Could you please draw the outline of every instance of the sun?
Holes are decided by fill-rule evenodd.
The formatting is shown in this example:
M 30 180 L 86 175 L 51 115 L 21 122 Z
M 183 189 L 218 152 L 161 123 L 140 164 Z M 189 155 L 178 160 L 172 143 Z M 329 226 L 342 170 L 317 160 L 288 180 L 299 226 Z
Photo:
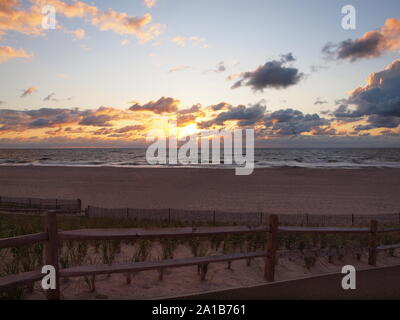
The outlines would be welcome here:
M 188 125 L 179 129 L 179 137 L 183 137 L 191 135 L 197 132 L 197 128 L 195 123 L 192 123 Z

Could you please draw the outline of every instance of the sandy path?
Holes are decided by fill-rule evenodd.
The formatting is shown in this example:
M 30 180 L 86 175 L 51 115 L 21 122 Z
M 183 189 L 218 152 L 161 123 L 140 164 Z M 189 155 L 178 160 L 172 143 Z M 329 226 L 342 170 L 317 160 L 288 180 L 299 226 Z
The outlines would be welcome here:
M 99 168 L 65 167 L 2 167 L 0 169 L 0 195 L 31 197 L 58 198 L 82 198 L 84 206 L 91 205 L 110 207 L 209 209 L 237 211 L 261 211 L 278 213 L 343 214 L 375 214 L 400 212 L 400 198 L 398 194 L 400 187 L 400 169 L 364 169 L 356 170 L 334 169 L 329 170 L 293 168 L 269 169 L 256 169 L 251 176 L 235 176 L 233 170 L 204 169 L 185 169 L 115 168 L 107 167 Z

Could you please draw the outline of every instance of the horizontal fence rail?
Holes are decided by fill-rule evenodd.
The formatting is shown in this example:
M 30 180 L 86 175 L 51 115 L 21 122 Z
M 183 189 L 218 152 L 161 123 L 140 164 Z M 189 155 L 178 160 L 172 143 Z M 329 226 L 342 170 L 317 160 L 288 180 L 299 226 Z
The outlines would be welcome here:
M 92 206 L 88 206 L 86 210 L 86 216 L 94 218 L 104 218 L 127 219 L 161 221 L 203 222 L 213 224 L 230 223 L 252 225 L 262 225 L 267 223 L 271 214 L 263 212 L 228 212 L 212 210 L 193 210 L 167 209 L 147 209 L 125 208 L 105 208 Z M 400 213 L 392 213 L 394 214 L 371 215 L 322 215 L 300 214 L 282 214 L 278 215 L 281 224 L 304 226 L 365 226 L 369 224 L 370 220 L 377 220 L 380 225 L 395 225 L 400 224 Z
M 400 228 L 378 226 L 377 220 L 371 220 L 368 227 L 323 227 L 285 226 L 279 225 L 279 216 L 270 214 L 267 225 L 260 226 L 191 227 L 175 228 L 141 229 L 137 228 L 125 229 L 83 229 L 67 231 L 59 231 L 57 227 L 56 211 L 49 211 L 46 216 L 45 223 L 45 232 L 9 238 L 0 239 L 0 249 L 4 248 L 31 244 L 44 241 L 44 263 L 55 266 L 56 272 L 56 289 L 46 290 L 47 299 L 60 299 L 60 277 L 70 277 L 87 276 L 91 277 L 91 287 L 94 288 L 95 276 L 99 274 L 125 273 L 149 270 L 159 270 L 159 280 L 163 279 L 163 269 L 197 265 L 202 280 L 205 280 L 209 263 L 228 262 L 229 267 L 232 261 L 246 259 L 249 266 L 252 258 L 264 258 L 264 279 L 269 282 L 274 280 L 275 268 L 278 257 L 328 257 L 330 262 L 333 257 L 340 257 L 348 253 L 360 255 L 367 252 L 369 265 L 376 266 L 377 252 L 381 250 L 392 250 L 400 248 L 400 244 L 378 245 L 378 233 L 387 232 L 400 232 Z M 223 235 L 246 234 L 261 233 L 265 234 L 264 247 L 263 251 L 217 255 L 155 261 L 147 261 L 109 265 L 88 265 L 60 268 L 59 254 L 61 241 L 119 240 L 140 239 L 156 240 L 166 238 L 182 238 L 219 236 Z M 310 249 L 278 250 L 278 236 L 283 233 L 352 233 L 369 235 L 368 247 L 360 248 L 330 248 Z M 44 276 L 37 270 L 0 277 L 0 290 L 33 283 L 40 280 Z
M 39 198 L 17 197 L 0 196 L 0 210 L 4 210 L 18 212 L 28 212 L 32 211 L 33 212 L 51 210 L 55 210 L 63 213 L 76 214 L 81 212 L 81 200 L 79 199 L 74 200 L 58 199 L 45 199 Z

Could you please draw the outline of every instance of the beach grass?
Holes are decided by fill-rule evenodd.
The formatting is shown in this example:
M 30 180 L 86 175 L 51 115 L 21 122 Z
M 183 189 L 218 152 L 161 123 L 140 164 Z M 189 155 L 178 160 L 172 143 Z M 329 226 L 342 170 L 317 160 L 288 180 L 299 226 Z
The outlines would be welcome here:
M 113 263 L 151 261 L 165 259 L 173 259 L 177 247 L 181 245 L 187 246 L 194 257 L 211 255 L 220 253 L 225 254 L 237 252 L 252 252 L 265 250 L 266 235 L 262 233 L 244 234 L 213 236 L 207 238 L 199 237 L 194 237 L 186 239 L 159 239 L 152 241 L 148 240 L 104 241 L 62 241 L 59 254 L 61 268 L 67 268 L 73 266 L 92 264 L 103 264 L 112 265 Z M 284 233 L 279 235 L 278 248 L 284 250 L 297 250 L 339 248 L 363 248 L 368 247 L 368 234 L 336 234 Z M 88 228 L 155 228 L 197 226 L 214 226 L 214 224 L 200 223 L 195 224 L 173 221 L 143 221 L 120 219 L 58 216 L 58 230 L 70 230 Z M 0 277 L 39 269 L 42 264 L 43 243 L 4 249 L 0 249 Z M 0 238 L 10 237 L 44 231 L 44 216 L 5 214 L 0 214 Z M 0 299 L 22 299 L 25 293 L 31 291 L 33 287 L 24 287 L 1 292 Z M 384 245 L 400 243 L 400 232 L 389 232 L 379 234 L 379 245 Z M 304 256 L 304 266 L 308 269 L 313 267 L 316 261 L 315 257 Z M 94 290 L 94 279 L 84 278 L 90 292 Z M 155 257 L 152 253 L 156 243 L 158 244 L 159 252 Z M 126 274 L 128 284 L 135 274 Z M 127 246 L 132 250 L 126 250 Z M 339 256 L 339 260 L 343 258 Z

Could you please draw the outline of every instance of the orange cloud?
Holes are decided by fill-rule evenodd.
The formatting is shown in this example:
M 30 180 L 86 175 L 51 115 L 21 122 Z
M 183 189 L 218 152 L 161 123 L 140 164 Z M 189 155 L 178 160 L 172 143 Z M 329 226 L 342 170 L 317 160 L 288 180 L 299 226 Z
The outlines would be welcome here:
M 151 8 L 156 5 L 157 0 L 144 0 L 144 4 L 149 8 Z
M 182 36 L 176 36 L 172 38 L 171 37 L 171 41 L 180 46 L 183 47 L 187 44 L 185 43 L 191 43 L 196 46 L 200 46 L 204 48 L 207 48 L 208 46 L 209 45 L 205 44 L 205 39 L 197 36 L 184 37 Z
M 164 32 L 166 26 L 159 24 L 150 24 L 152 20 L 152 16 L 150 14 L 146 14 L 141 17 L 130 16 L 126 13 L 120 13 L 110 9 L 103 11 L 94 6 L 92 6 L 80 1 L 76 1 L 71 4 L 64 3 L 63 1 L 57 0 L 34 0 L 37 5 L 51 5 L 55 7 L 57 12 L 69 18 L 76 18 L 74 17 L 84 18 L 102 31 L 112 31 L 119 34 L 130 34 L 135 35 L 142 43 L 150 40 Z
M 32 57 L 32 54 L 27 53 L 22 49 L 16 49 L 12 47 L 8 46 L 0 46 L 0 63 L 4 63 L 11 59 L 20 58 L 26 59 Z
M 0 30 L 4 35 L 4 31 L 16 31 L 25 34 L 34 35 L 38 35 L 42 33 L 41 23 L 43 15 L 37 6 L 32 6 L 28 11 L 24 11 L 20 9 L 20 0 L 0 0 Z
M 21 95 L 21 97 L 25 97 L 29 95 L 30 95 L 38 90 L 36 87 L 31 87 L 25 90 L 21 90 L 24 92 Z

